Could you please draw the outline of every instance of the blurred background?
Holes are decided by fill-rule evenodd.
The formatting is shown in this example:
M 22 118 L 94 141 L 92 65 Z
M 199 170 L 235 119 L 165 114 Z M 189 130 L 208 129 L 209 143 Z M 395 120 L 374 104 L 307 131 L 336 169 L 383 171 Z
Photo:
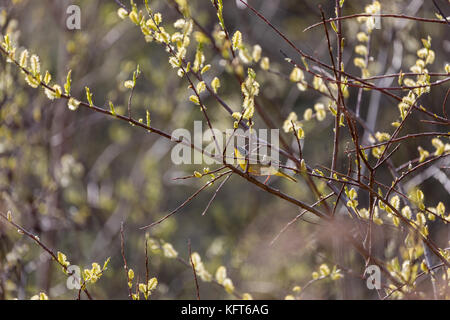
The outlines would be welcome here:
M 203 171 L 203 165 L 173 165 L 170 156 L 172 144 L 156 135 L 83 108 L 75 112 L 70 111 L 63 100 L 49 101 L 41 91 L 30 88 L 16 68 L 2 59 L 0 63 L 0 211 L 11 210 L 16 222 L 39 236 L 49 247 L 66 254 L 70 262 L 84 268 L 112 257 L 108 269 L 98 283 L 88 289 L 98 299 L 126 299 L 128 293 L 120 247 L 120 223 L 124 221 L 125 249 L 128 264 L 141 278 L 145 277 L 145 231 L 138 229 L 168 214 L 206 182 L 198 179 L 176 180 L 172 178 L 193 174 L 194 170 Z M 337 281 L 326 280 L 315 283 L 304 292 L 303 299 L 371 299 L 377 297 L 359 277 L 364 267 L 364 260 L 351 249 L 337 246 L 331 234 L 320 227 L 314 217 L 305 215 L 305 220 L 295 223 L 271 246 L 271 241 L 283 227 L 300 212 L 295 207 L 258 189 L 238 176 L 232 176 L 220 191 L 205 216 L 200 216 L 219 184 L 213 185 L 173 217 L 148 231 L 148 236 L 171 243 L 182 258 L 188 258 L 188 238 L 193 250 L 200 254 L 207 270 L 213 275 L 218 266 L 224 265 L 237 290 L 261 299 L 283 299 L 296 285 L 304 286 L 321 263 L 333 266 L 338 261 L 353 272 L 343 272 L 344 277 Z M 135 118 L 145 118 L 146 109 L 150 111 L 153 125 L 169 133 L 181 127 L 192 131 L 194 121 L 203 119 L 198 109 L 189 101 L 188 81 L 179 78 L 168 62 L 167 54 L 160 44 L 146 43 L 140 30 L 128 20 L 122 21 L 117 14 L 118 4 L 111 0 L 82 1 L 50 0 L 0 0 L 1 34 L 9 32 L 20 45 L 39 55 L 43 70 L 50 70 L 56 83 L 63 84 L 69 68 L 73 70 L 72 94 L 84 100 L 86 85 L 92 90 L 95 104 L 107 108 L 109 99 L 114 102 L 117 112 L 125 114 L 130 92 L 123 85 L 139 64 L 142 71 L 133 96 L 132 112 Z M 237 6 L 234 0 L 225 0 L 224 19 L 231 35 L 239 28 L 247 45 L 259 44 L 271 62 L 271 70 L 278 71 L 281 75 L 255 68 L 262 92 L 257 100 L 279 129 L 292 110 L 299 115 L 323 98 L 313 91 L 301 92 L 288 78 L 292 66 L 286 62 L 280 50 L 301 63 L 295 52 L 263 22 L 247 9 Z M 0 299 L 27 299 L 42 290 L 52 299 L 73 299 L 78 293 L 66 288 L 66 277 L 39 247 L 4 223 L 0 223 Z M 407 71 L 417 60 L 416 51 L 422 47 L 421 39 L 430 34 L 437 61 L 428 69 L 433 72 L 442 72 L 450 54 L 449 30 L 448 26 L 385 18 L 380 30 L 374 30 L 370 53 L 374 61 L 369 65 L 372 75 Z M 250 0 L 249 2 L 305 52 L 326 62 L 330 62 L 323 26 L 303 32 L 306 27 L 320 20 L 319 2 L 328 17 L 334 16 L 334 1 Z M 159 284 L 151 299 L 195 299 L 195 287 L 191 270 L 175 260 L 149 251 L 150 275 L 158 278 Z M 330 166 L 334 117 L 328 115 L 325 121 L 306 123 L 303 153 L 310 165 Z M 222 57 L 210 48 L 205 48 L 206 59 L 213 67 L 205 77 L 210 82 L 213 76 L 221 78 L 220 96 L 236 111 L 240 111 L 242 100 L 239 83 L 222 62 Z M 398 118 L 397 102 L 376 93 L 363 92 L 361 112 L 365 120 L 370 104 L 377 105 L 376 127 L 380 131 L 392 132 L 391 122 Z M 449 181 L 444 169 L 440 181 L 431 173 L 418 177 L 414 184 L 420 184 L 425 193 L 427 205 L 434 206 L 441 200 L 449 208 Z M 381 1 L 382 13 L 397 13 L 434 18 L 437 11 L 431 1 L 415 0 Z M 361 25 L 354 20 L 347 20 L 342 24 L 346 43 L 344 54 L 346 71 L 359 76 L 361 71 L 353 65 L 356 35 Z M 207 30 L 217 29 L 217 16 L 210 0 L 190 0 L 191 14 Z M 313 203 L 316 199 L 302 178 L 297 184 L 272 178 L 271 185 L 302 201 Z M 181 17 L 172 0 L 149 1 L 153 10 L 162 13 L 164 27 L 173 33 L 173 23 Z M 432 151 L 429 138 L 406 142 L 392 158 L 397 167 L 418 156 L 417 145 L 425 145 Z M 232 128 L 233 120 L 212 98 L 204 98 L 213 124 L 218 129 Z M 382 259 L 392 259 L 404 239 L 386 228 L 378 252 Z M 450 86 L 446 85 L 435 88 L 420 101 L 431 111 L 441 114 L 443 97 Z M 233 298 L 218 286 L 201 281 L 200 292 L 203 298 L 218 299 Z M 81 30 L 66 29 L 67 7 L 76 3 L 81 9 Z M 441 127 L 414 120 L 406 126 L 403 133 L 446 130 Z M 431 228 L 437 243 L 445 247 L 448 243 L 448 226 L 436 222 Z M 343 15 L 362 12 L 369 1 L 346 0 Z M 355 106 L 357 89 L 350 89 L 349 106 Z M 391 184 L 389 173 L 380 171 L 379 180 Z M 290 143 L 297 144 L 290 134 L 280 133 Z M 264 122 L 257 116 L 256 127 L 267 128 Z M 450 15 L 448 2 L 441 0 L 442 8 Z M 327 192 L 323 182 L 317 181 L 318 189 Z M 366 199 L 360 198 L 360 204 L 367 207 Z M 351 140 L 345 135 L 343 145 Z

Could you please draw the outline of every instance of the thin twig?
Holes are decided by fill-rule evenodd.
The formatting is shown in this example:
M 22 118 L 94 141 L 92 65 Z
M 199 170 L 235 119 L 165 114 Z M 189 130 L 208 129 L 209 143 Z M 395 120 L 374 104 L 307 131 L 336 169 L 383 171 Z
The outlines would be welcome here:
M 404 19 L 425 22 L 445 24 L 446 22 L 442 20 L 436 19 L 421 18 L 419 17 L 403 15 L 404 14 L 370 14 L 364 13 L 362 14 L 355 14 L 346 16 L 342 16 L 337 18 L 332 18 L 328 19 L 325 21 L 319 22 L 308 27 L 303 30 L 303 32 L 307 31 L 318 26 L 319 26 L 325 22 L 326 23 L 343 20 L 356 18 L 361 17 L 377 17 L 386 18 L 388 17 L 400 19 Z
M 217 180 L 230 173 L 232 171 L 226 171 L 226 172 L 219 175 L 208 182 L 189 197 L 179 206 L 168 214 L 162 218 L 146 226 L 140 228 L 141 230 L 145 229 L 150 228 L 158 224 L 159 224 L 169 218 L 180 210 L 193 200 L 193 199 L 205 189 L 212 184 Z
M 121 249 L 121 253 L 124 264 L 124 269 L 126 273 L 127 282 L 127 286 L 129 294 L 129 299 L 132 299 L 132 293 L 130 285 L 129 287 L 130 280 L 129 275 L 129 271 L 126 259 L 125 252 L 124 235 L 123 220 L 121 223 L 120 229 Z
M 197 300 L 200 300 L 200 293 L 198 281 L 196 271 L 192 258 L 191 247 L 191 242 L 189 238 L 188 241 L 188 246 L 189 258 L 193 273 L 194 277 L 195 284 L 196 286 L 196 290 Z
M 232 173 L 230 173 L 221 183 L 217 189 L 216 190 L 212 197 L 208 203 L 206 207 L 202 213 L 202 216 L 204 216 L 215 198 L 220 190 L 223 186 L 228 180 L 232 175 Z

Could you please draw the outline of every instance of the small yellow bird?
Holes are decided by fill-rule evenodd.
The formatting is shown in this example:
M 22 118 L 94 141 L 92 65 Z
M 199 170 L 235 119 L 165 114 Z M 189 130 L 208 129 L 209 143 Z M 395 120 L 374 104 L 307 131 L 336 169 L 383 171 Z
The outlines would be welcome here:
M 293 182 L 298 182 L 295 178 L 277 169 L 269 164 L 266 165 L 259 163 L 255 164 L 248 164 L 248 173 L 257 176 L 268 176 L 264 183 L 266 184 L 271 175 L 279 176 L 287 179 Z M 235 147 L 235 155 L 238 163 L 244 172 L 247 170 L 247 164 L 248 160 L 245 155 L 247 155 L 247 151 L 240 147 Z

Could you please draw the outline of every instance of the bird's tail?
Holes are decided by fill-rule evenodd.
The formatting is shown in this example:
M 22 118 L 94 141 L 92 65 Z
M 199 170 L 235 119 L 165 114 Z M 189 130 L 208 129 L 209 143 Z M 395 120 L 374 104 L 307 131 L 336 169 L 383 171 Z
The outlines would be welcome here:
M 276 174 L 275 172 L 275 175 L 286 178 L 287 179 L 293 182 L 297 182 L 297 180 L 293 177 L 280 171 L 279 170 Z

